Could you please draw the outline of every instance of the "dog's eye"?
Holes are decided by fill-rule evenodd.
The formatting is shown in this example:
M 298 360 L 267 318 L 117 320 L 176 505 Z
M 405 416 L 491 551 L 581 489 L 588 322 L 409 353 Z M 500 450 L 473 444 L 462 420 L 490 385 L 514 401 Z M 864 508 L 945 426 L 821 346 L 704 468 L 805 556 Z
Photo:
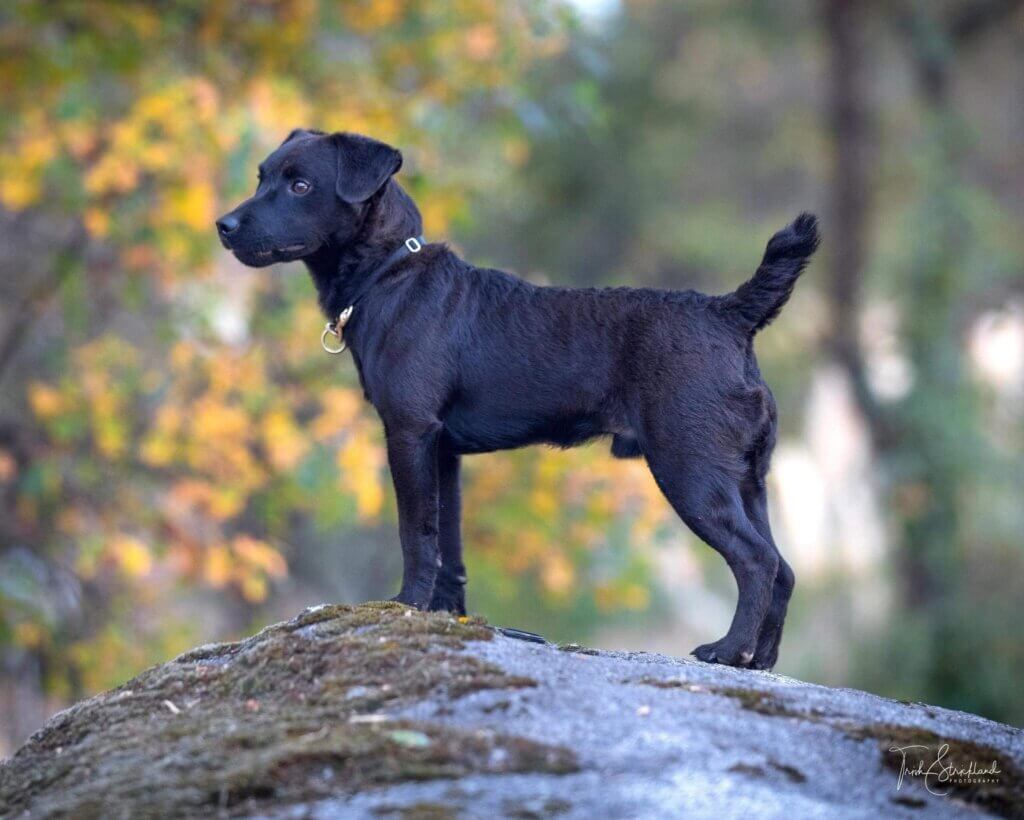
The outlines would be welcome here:
M 290 190 L 295 194 L 300 196 L 308 193 L 312 186 L 306 181 L 302 179 L 295 179 L 290 186 Z

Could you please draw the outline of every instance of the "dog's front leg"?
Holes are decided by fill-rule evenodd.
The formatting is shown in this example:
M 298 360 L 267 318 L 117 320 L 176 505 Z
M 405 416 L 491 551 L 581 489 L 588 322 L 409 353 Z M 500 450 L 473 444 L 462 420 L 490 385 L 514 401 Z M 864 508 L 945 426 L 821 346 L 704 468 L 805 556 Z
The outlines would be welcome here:
M 437 452 L 440 425 L 424 427 L 403 427 L 387 432 L 388 457 L 398 505 L 400 536 L 403 555 L 403 577 L 401 590 L 394 600 L 424 609 L 430 605 L 439 563 L 438 544 L 438 475 Z
M 439 548 L 441 563 L 430 604 L 431 610 L 452 612 L 461 615 L 465 614 L 465 592 L 466 574 L 462 556 L 461 529 L 460 456 L 442 445 L 438 452 L 439 488 Z

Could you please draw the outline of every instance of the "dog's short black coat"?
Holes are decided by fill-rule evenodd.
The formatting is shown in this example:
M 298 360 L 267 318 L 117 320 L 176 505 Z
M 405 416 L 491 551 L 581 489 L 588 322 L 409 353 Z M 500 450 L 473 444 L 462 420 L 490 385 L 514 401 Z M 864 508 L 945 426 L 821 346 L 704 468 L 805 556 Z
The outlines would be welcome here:
M 255 195 L 217 222 L 223 244 L 248 266 L 302 258 L 310 270 L 323 312 L 332 319 L 351 304 L 355 308 L 344 330 L 364 391 L 384 422 L 389 462 L 398 502 L 404 569 L 398 600 L 419 607 L 464 612 L 465 572 L 461 555 L 459 474 L 460 456 L 543 443 L 569 447 L 600 436 L 611 436 L 614 456 L 645 457 L 662 492 L 685 523 L 727 560 L 738 584 L 738 607 L 726 637 L 694 650 L 698 658 L 725 664 L 769 668 L 775 663 L 794 576 L 774 544 L 768 521 L 765 478 L 776 436 L 776 405 L 760 374 L 753 350 L 753 335 L 777 315 L 818 242 L 817 219 L 805 213 L 771 239 L 754 277 L 727 296 L 648 289 L 576 289 L 535 286 L 502 271 L 476 268 L 439 243 L 386 265 L 406 239 L 422 232 L 417 206 L 392 177 L 402 165 L 400 152 L 366 136 L 297 130 L 263 163 Z

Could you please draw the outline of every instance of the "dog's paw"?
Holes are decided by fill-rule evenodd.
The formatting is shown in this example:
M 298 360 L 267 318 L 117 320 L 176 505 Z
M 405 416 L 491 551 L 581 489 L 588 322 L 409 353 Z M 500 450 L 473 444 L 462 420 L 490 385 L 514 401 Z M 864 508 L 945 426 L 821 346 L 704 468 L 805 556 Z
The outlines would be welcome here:
M 748 667 L 754 657 L 754 650 L 731 641 L 727 637 L 718 641 L 700 646 L 693 650 L 692 654 L 699 660 L 706 662 L 738 667 Z
M 458 575 L 441 569 L 436 580 L 429 607 L 430 611 L 446 611 L 458 615 L 466 615 L 465 594 L 465 586 L 466 580 L 465 575 Z
M 465 598 L 464 594 L 452 595 L 438 595 L 436 592 L 428 607 L 429 611 L 441 611 L 450 613 L 461 616 L 466 614 Z
M 781 637 L 781 630 L 774 629 L 764 631 L 759 639 L 757 648 L 749 668 L 761 670 L 771 670 L 777 662 Z

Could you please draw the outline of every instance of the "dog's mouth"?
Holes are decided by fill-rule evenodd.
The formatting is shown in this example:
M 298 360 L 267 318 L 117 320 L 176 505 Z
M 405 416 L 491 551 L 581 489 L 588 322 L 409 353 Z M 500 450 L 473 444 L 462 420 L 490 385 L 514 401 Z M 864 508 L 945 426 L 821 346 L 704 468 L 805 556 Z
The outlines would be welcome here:
M 229 248 L 239 261 L 248 266 L 255 267 L 262 267 L 273 263 L 293 261 L 307 255 L 309 247 L 306 243 L 300 243 L 283 246 L 278 248 L 258 249 Z

